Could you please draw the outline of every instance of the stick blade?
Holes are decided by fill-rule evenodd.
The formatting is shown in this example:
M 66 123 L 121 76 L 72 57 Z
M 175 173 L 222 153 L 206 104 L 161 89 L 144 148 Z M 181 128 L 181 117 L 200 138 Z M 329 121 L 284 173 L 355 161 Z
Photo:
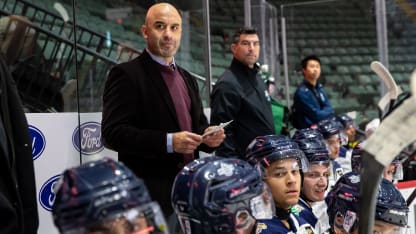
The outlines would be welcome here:
M 383 120 L 381 124 L 367 140 L 363 142 L 363 148 L 375 157 L 377 161 L 385 166 L 389 165 L 394 158 L 396 156 L 401 152 L 403 148 L 416 141 L 416 118 L 416 69 L 412 75 L 410 81 L 410 85 L 412 96 L 403 101 L 403 103 L 395 109 Z
M 386 87 L 388 92 L 385 94 L 379 102 L 378 105 L 381 110 L 384 110 L 390 100 L 396 100 L 398 96 L 399 95 L 403 92 L 399 86 L 396 83 L 393 77 L 389 71 L 381 62 L 377 61 L 373 61 L 370 65 L 370 67 L 377 75 Z
M 416 108 L 416 69 L 411 76 L 410 86 L 412 95 L 395 108 L 381 123 L 375 131 L 367 140 L 363 142 L 362 147 L 365 151 L 362 157 L 361 186 L 360 208 L 359 215 L 360 219 L 359 226 L 359 233 L 366 234 L 373 233 L 374 219 L 375 219 L 376 199 L 378 188 L 384 168 L 391 163 L 394 158 L 406 147 L 411 143 L 416 141 Z

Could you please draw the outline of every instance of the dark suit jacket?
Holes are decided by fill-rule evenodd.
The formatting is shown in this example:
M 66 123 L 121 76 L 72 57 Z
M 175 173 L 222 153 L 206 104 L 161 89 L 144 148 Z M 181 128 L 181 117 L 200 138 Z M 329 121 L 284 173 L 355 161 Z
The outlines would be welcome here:
M 159 197 L 159 201 L 166 212 L 166 206 L 170 206 L 170 190 L 175 176 L 183 166 L 183 155 L 175 153 L 168 154 L 166 147 L 166 134 L 181 131 L 172 98 L 158 68 L 158 65 L 145 50 L 139 57 L 131 61 L 115 66 L 111 71 L 106 82 L 103 97 L 102 133 L 104 142 L 106 146 L 115 150 L 119 153 L 119 160 L 123 162 L 139 176 L 145 180 L 153 199 L 164 193 L 164 198 Z M 196 81 L 189 73 L 177 66 L 187 86 L 191 102 L 192 131 L 200 135 L 208 125 L 207 120 L 204 115 Z M 208 146 L 202 146 L 201 150 L 209 151 Z M 161 187 L 170 187 L 165 190 L 160 191 Z
M 16 86 L 11 76 L 2 54 L 0 56 L 0 113 L 3 124 L 3 129 L 4 133 L 0 143 L 0 233 L 5 234 L 33 234 L 37 233 L 38 225 L 38 217 L 35 182 L 31 143 L 27 121 L 23 111 L 23 107 L 18 94 Z M 3 138 L 5 134 L 7 139 Z M 6 145 L 7 149 L 3 149 Z

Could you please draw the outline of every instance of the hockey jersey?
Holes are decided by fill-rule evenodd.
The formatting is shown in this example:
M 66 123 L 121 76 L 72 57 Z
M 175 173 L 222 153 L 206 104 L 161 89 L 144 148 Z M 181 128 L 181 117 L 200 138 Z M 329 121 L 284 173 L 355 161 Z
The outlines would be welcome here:
M 256 234 L 277 234 L 275 233 L 283 234 L 314 234 L 316 233 L 312 225 L 308 223 L 301 217 L 292 213 L 290 213 L 288 221 L 290 225 L 290 228 L 288 228 L 282 223 L 280 219 L 275 216 L 273 219 L 263 220 L 258 220 L 256 227 Z

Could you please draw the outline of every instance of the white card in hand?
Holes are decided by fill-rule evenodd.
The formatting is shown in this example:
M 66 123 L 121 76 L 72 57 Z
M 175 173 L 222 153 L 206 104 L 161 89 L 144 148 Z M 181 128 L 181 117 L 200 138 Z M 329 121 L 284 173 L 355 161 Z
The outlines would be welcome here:
M 233 122 L 233 120 L 231 120 L 225 123 L 220 123 L 220 125 L 216 126 L 210 130 L 206 132 L 202 135 L 202 137 L 206 137 L 208 135 L 213 134 L 213 133 L 218 131 L 224 128 L 229 125 L 229 124 Z

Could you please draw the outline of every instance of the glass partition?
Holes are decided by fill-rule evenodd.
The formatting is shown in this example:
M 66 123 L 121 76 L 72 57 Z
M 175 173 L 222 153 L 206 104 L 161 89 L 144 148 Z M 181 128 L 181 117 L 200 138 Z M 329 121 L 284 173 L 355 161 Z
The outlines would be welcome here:
M 31 113 L 40 113 L 73 111 L 77 111 L 77 107 L 75 95 L 76 91 L 75 62 L 74 55 L 73 34 L 71 29 L 72 19 L 67 15 L 71 5 L 66 4 L 68 10 L 64 10 L 65 8 L 54 7 L 54 1 L 33 1 L 5 0 L 0 3 L 1 24 L 1 47 L 10 67 L 26 112 Z M 83 53 L 93 53 L 93 51 L 86 51 Z
M 377 34 L 374 10 L 372 1 L 334 1 L 295 2 L 290 1 L 281 8 L 281 15 L 286 22 L 287 70 L 289 85 L 289 102 L 292 103 L 294 93 L 297 86 L 303 79 L 302 69 L 300 63 L 305 56 L 313 54 L 318 56 L 322 61 L 320 82 L 322 83 L 337 114 L 356 111 L 358 124 L 378 116 L 377 103 L 380 98 L 380 80 L 370 68 L 370 62 L 378 59 Z
M 416 67 L 416 19 L 415 15 L 416 9 L 416 5 L 410 1 L 402 1 L 386 0 L 386 16 L 388 31 L 388 54 L 389 62 L 388 67 L 397 84 L 405 91 L 409 91 L 409 79 L 412 72 Z
M 279 101 L 282 101 L 281 93 L 275 91 L 274 87 L 280 87 L 285 84 L 280 82 L 281 80 L 275 78 L 279 76 L 281 69 L 279 57 L 280 52 L 279 47 L 279 29 L 278 24 L 279 20 L 278 13 L 278 7 L 264 0 L 251 0 L 251 10 L 252 18 L 251 16 L 252 26 L 258 30 L 261 41 L 261 50 L 259 62 L 261 65 L 262 76 L 267 84 L 269 84 L 269 90 L 273 98 Z
M 212 68 L 212 81 L 215 82 L 230 65 L 233 57 L 230 49 L 233 33 L 244 25 L 244 1 L 225 1 L 217 0 L 215 1 L 210 1 L 210 21 Z
M 94 154 L 112 155 L 102 144 L 99 122 L 101 117 L 103 88 L 109 71 L 115 64 L 133 59 L 147 46 L 140 32 L 148 7 L 157 1 L 103 0 L 0 0 L 0 48 L 16 85 L 29 121 L 32 139 L 40 218 L 39 233 L 58 233 L 53 228 L 50 211 L 54 195 L 51 189 L 64 169 L 92 159 Z M 378 116 L 377 104 L 381 96 L 380 80 L 370 68 L 370 63 L 379 59 L 374 0 L 327 0 L 306 2 L 289 0 L 251 0 L 252 25 L 258 29 L 262 40 L 262 47 L 260 63 L 269 65 L 269 75 L 276 77 L 276 97 L 290 105 L 296 87 L 303 79 L 300 64 L 301 59 L 307 55 L 314 54 L 320 57 L 322 64 L 321 82 L 325 87 L 336 113 L 357 112 L 357 123 L 363 123 Z M 210 42 L 207 42 L 204 1 L 170 0 L 180 10 L 183 18 L 183 30 L 181 46 L 175 58 L 177 63 L 195 75 L 205 107 L 210 103 L 205 80 L 208 67 L 214 83 L 229 65 L 232 59 L 230 44 L 233 32 L 244 24 L 244 0 L 209 0 Z M 415 6 L 412 1 L 386 0 L 388 36 L 388 67 L 396 81 L 404 91 L 409 89 L 409 77 L 416 64 L 416 53 Z M 211 53 L 211 64 L 207 60 L 208 48 Z M 285 73 L 288 80 L 288 89 L 285 88 Z

